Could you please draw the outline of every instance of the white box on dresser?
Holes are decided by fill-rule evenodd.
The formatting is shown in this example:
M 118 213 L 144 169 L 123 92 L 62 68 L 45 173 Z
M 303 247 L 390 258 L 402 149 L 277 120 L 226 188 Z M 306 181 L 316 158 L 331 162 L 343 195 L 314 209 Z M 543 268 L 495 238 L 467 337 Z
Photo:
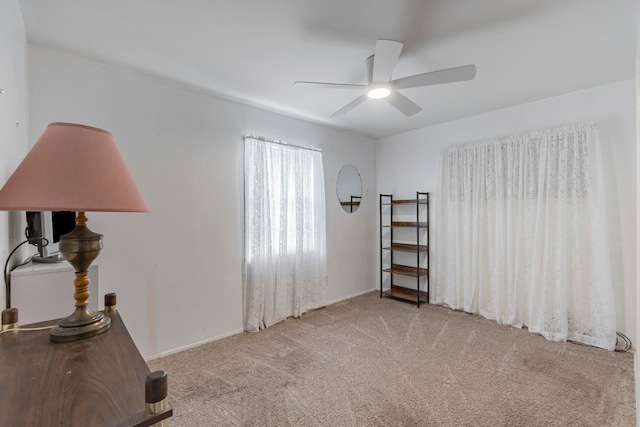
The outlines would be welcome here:
M 56 263 L 30 263 L 19 267 L 11 272 L 11 306 L 18 309 L 20 325 L 65 317 L 73 312 L 75 304 L 73 296 L 75 289 L 73 284 L 75 277 L 74 271 L 71 265 L 65 261 Z M 99 310 L 98 274 L 98 264 L 92 264 L 89 268 L 90 290 L 89 306 L 90 310 L 95 311 Z

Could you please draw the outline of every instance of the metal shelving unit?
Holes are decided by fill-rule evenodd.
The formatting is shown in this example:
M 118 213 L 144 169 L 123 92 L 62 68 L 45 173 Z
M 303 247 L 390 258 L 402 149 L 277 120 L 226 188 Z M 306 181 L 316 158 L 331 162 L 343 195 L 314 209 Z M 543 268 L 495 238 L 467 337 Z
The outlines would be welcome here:
M 394 200 L 391 194 L 380 194 L 380 297 L 387 296 L 413 302 L 419 307 L 421 303 L 429 303 L 429 193 L 423 192 L 416 192 L 416 198 L 408 200 Z M 394 237 L 394 230 L 399 228 L 406 229 L 415 229 L 415 238 L 413 242 L 396 241 L 397 233 Z M 415 254 L 415 263 L 408 263 L 404 261 L 397 262 L 394 253 L 398 252 Z M 415 278 L 415 290 L 405 285 L 396 284 L 396 276 L 401 276 Z M 396 209 L 404 209 L 401 221 L 395 220 L 400 213 Z M 389 275 L 390 285 L 385 289 L 385 275 Z M 408 208 L 415 206 L 415 213 L 411 213 Z M 405 221 L 407 216 L 413 216 L 412 221 Z M 406 208 L 398 208 L 402 205 Z

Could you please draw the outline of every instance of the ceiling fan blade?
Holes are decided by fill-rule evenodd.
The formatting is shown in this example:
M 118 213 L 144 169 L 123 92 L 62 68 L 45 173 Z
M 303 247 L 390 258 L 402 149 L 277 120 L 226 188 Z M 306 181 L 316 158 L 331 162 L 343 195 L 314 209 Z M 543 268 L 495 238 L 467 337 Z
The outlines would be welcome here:
M 373 69 L 374 55 L 370 55 L 365 61 L 365 75 L 366 83 L 367 85 L 371 85 L 373 77 Z
M 334 113 L 330 116 L 332 118 L 339 117 L 343 115 L 362 103 L 367 100 L 368 96 L 367 94 L 364 94 L 352 101 L 348 104 L 343 107 L 339 110 Z
M 388 97 L 384 98 L 386 100 L 393 106 L 408 117 L 418 113 L 418 112 L 422 111 L 422 108 L 407 98 L 403 95 L 397 92 L 392 92 Z
M 300 81 L 296 81 L 294 84 L 302 86 L 309 86 L 325 88 L 342 89 L 362 89 L 367 87 L 366 85 L 334 83 L 316 82 Z
M 456 82 L 461 81 L 472 80 L 476 74 L 476 65 L 468 65 L 454 68 L 440 70 L 416 75 L 398 79 L 393 81 L 395 89 L 402 89 Z
M 390 81 L 392 76 L 392 73 L 398 60 L 403 47 L 402 43 L 392 40 L 378 39 L 376 43 L 373 65 L 373 70 L 372 77 L 373 83 L 386 83 Z

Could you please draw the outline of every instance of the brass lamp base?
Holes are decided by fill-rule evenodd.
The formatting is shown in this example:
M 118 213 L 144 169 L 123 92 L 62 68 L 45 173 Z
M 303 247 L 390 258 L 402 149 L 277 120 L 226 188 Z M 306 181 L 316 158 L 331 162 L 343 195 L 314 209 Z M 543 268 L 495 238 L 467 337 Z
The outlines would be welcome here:
M 74 313 L 70 316 L 59 321 L 58 326 L 54 327 L 50 332 L 50 340 L 58 342 L 66 342 L 78 340 L 90 337 L 107 331 L 110 327 L 112 320 L 101 312 L 94 313 L 85 307 L 77 307 Z M 89 323 L 77 325 L 67 320 L 78 316 L 80 314 Z
M 79 212 L 76 221 L 76 229 L 60 237 L 60 252 L 67 261 L 74 267 L 76 277 L 74 281 L 75 290 L 74 297 L 76 301 L 74 312 L 69 316 L 59 321 L 57 326 L 50 331 L 50 340 L 58 342 L 68 342 L 87 338 L 107 331 L 111 324 L 111 319 L 102 312 L 93 312 L 87 307 L 89 296 L 89 287 L 88 268 L 102 250 L 102 235 L 93 232 L 86 227 L 87 218 L 83 212 Z

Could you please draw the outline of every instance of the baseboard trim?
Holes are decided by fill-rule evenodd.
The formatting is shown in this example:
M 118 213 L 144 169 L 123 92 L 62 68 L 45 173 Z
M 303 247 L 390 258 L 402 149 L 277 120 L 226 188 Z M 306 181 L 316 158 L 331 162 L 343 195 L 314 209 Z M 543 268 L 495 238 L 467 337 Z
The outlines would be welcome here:
M 145 358 L 145 361 L 149 362 L 149 361 L 167 356 L 209 343 L 238 334 L 244 332 L 243 329 L 238 329 L 233 331 L 200 341 L 170 350 L 159 353 Z
M 378 288 L 373 288 L 347 296 L 334 300 L 327 302 L 327 305 L 331 305 L 350 299 L 369 293 L 378 290 Z
M 145 358 L 147 362 L 177 353 L 196 347 L 241 333 L 244 332 L 243 329 L 239 329 L 233 331 L 200 341 L 156 354 Z M 373 288 L 360 292 L 327 302 L 327 305 L 331 305 L 369 293 L 376 290 L 378 288 Z

